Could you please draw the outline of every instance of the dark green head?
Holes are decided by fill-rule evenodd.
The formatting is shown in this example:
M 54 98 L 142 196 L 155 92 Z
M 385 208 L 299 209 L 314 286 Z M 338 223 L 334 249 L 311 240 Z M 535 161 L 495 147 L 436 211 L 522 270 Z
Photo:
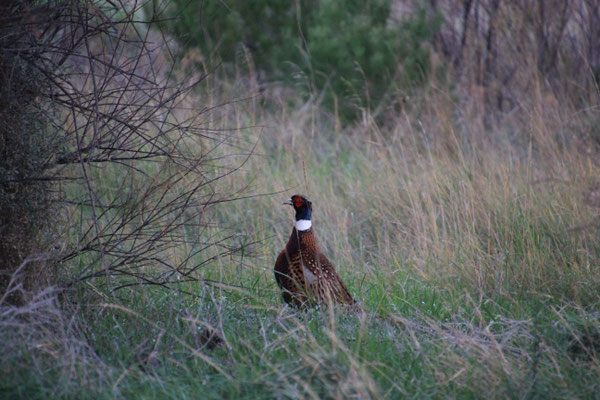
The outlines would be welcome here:
M 303 220 L 311 221 L 312 203 L 303 195 L 296 194 L 282 204 L 292 205 L 296 213 L 295 217 L 296 221 Z

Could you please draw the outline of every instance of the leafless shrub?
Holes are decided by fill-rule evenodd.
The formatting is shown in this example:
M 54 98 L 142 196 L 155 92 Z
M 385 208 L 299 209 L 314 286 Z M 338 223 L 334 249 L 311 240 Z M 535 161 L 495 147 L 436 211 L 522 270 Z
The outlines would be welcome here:
M 13 2 L 5 8 L 3 32 L 18 32 L 5 36 L 2 46 L 3 82 L 13 82 L 14 76 L 7 72 L 21 69 L 28 72 L 19 75 L 24 86 L 31 75 L 34 87 L 11 92 L 10 101 L 15 101 L 13 126 L 9 120 L 2 128 L 5 152 L 15 151 L 9 142 L 13 127 L 27 123 L 28 116 L 22 112 L 32 107 L 38 122 L 58 145 L 42 144 L 44 163 L 25 168 L 17 164 L 17 193 L 30 187 L 30 181 L 45 183 L 35 187 L 41 197 L 36 208 L 45 211 L 38 220 L 46 219 L 50 201 L 60 215 L 63 228 L 47 230 L 36 224 L 25 230 L 20 216 L 10 212 L 10 207 L 2 208 L 2 215 L 17 232 L 52 232 L 52 239 L 45 242 L 46 247 L 54 246 L 53 265 L 80 266 L 77 271 L 61 269 L 68 287 L 88 279 L 102 278 L 108 290 L 114 291 L 133 285 L 155 285 L 166 287 L 174 283 L 198 279 L 197 272 L 213 260 L 233 254 L 240 245 L 228 245 L 227 238 L 214 230 L 208 215 L 210 206 L 237 198 L 240 189 L 230 188 L 223 193 L 217 186 L 218 181 L 239 169 L 252 153 L 252 149 L 240 146 L 231 132 L 212 128 L 209 113 L 214 120 L 214 107 L 196 108 L 184 97 L 202 82 L 206 76 L 187 78 L 176 72 L 174 60 L 166 58 L 169 41 L 150 28 L 160 16 L 154 15 L 144 22 L 141 2 L 122 2 L 57 0 L 52 2 Z M 12 242 L 26 239 L 16 234 L 3 243 L 2 258 L 8 275 L 32 249 L 27 248 L 7 254 Z M 20 195 L 10 197 L 9 207 L 24 201 Z M 25 143 L 25 159 L 33 152 Z M 27 100 L 16 98 L 21 92 L 28 94 Z M 38 274 L 46 276 L 51 272 L 47 269 Z M 233 145 L 237 155 L 229 154 Z

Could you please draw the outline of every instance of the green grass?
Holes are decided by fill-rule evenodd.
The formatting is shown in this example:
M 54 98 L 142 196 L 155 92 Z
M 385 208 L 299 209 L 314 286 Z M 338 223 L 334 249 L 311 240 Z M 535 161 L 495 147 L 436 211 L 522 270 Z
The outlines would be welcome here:
M 392 320 L 384 320 L 371 313 L 355 315 L 338 312 L 332 316 L 325 310 L 295 311 L 279 307 L 274 300 L 271 308 L 256 308 L 243 296 L 230 295 L 223 297 L 209 290 L 198 290 L 199 297 L 194 299 L 171 292 L 133 291 L 118 300 L 130 307 L 85 301 L 80 314 L 86 323 L 84 335 L 89 342 L 78 349 L 74 337 L 60 338 L 57 342 L 65 346 L 54 353 L 44 346 L 56 346 L 52 337 L 40 337 L 29 343 L 33 347 L 21 353 L 14 351 L 3 369 L 2 390 L 9 397 L 45 398 L 52 397 L 97 398 L 125 397 L 148 398 L 202 398 L 345 397 L 455 397 L 480 398 L 484 395 L 505 398 L 537 397 L 542 398 L 591 397 L 599 389 L 596 358 L 583 355 L 579 358 L 567 352 L 573 332 L 583 334 L 583 323 L 597 330 L 598 316 L 572 307 L 561 309 L 540 301 L 517 300 L 518 306 L 503 306 L 486 298 L 482 305 L 467 295 L 454 294 L 416 281 L 409 280 L 397 285 L 388 305 Z M 207 322 L 223 331 L 226 344 L 212 351 L 202 346 L 197 334 Z

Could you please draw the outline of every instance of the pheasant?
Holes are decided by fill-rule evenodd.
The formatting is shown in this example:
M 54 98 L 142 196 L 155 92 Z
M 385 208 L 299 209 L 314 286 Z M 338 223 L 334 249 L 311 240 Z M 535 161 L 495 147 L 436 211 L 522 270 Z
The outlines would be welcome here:
M 300 307 L 309 304 L 319 303 L 323 304 L 334 303 L 349 305 L 355 305 L 354 299 L 328 259 L 321 252 L 313 232 L 311 218 L 312 204 L 304 195 L 294 195 L 283 204 L 294 206 L 295 214 L 295 224 L 288 242 L 277 258 L 274 269 L 277 283 L 281 289 L 283 298 L 286 303 Z

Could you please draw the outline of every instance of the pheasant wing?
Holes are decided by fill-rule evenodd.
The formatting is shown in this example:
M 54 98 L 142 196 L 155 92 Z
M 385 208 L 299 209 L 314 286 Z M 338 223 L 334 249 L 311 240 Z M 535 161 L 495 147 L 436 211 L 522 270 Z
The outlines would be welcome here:
M 313 294 L 323 302 L 330 300 L 338 303 L 351 305 L 354 304 L 354 299 L 328 259 L 324 254 L 319 253 L 316 259 L 309 258 L 302 260 L 304 277 L 308 287 Z
M 285 302 L 289 304 L 296 304 L 298 306 L 307 301 L 306 294 L 304 288 L 304 276 L 302 274 L 298 255 L 295 256 L 288 254 L 287 249 L 280 252 L 275 264 L 275 276 L 277 284 L 282 290 L 282 295 Z

